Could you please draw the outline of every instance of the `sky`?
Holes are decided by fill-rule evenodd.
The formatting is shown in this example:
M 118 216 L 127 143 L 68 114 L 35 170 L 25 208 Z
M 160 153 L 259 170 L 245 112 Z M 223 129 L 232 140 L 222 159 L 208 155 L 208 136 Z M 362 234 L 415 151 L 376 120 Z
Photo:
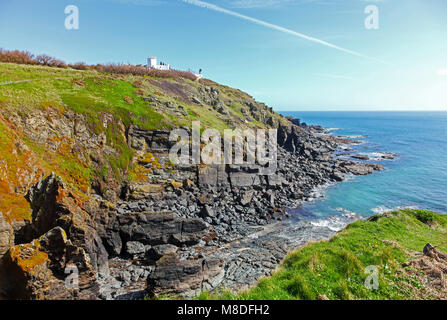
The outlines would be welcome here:
M 112 62 L 144 64 L 148 56 L 154 56 L 178 69 L 202 69 L 205 76 L 217 82 L 241 89 L 278 110 L 447 110 L 447 0 L 166 0 L 0 0 L 0 48 L 27 50 L 36 54 L 45 53 L 70 62 L 84 61 L 91 64 Z M 79 8 L 79 30 L 65 29 L 65 8 L 70 4 Z M 379 29 L 367 29 L 364 22 L 370 14 L 365 12 L 365 8 L 371 5 L 378 7 Z

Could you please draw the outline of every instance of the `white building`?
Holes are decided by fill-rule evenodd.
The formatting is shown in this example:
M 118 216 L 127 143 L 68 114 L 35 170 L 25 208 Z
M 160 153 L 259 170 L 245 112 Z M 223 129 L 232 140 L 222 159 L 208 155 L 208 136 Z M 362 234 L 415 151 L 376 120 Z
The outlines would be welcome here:
M 170 70 L 170 64 L 167 64 L 163 63 L 157 64 L 157 58 L 155 57 L 149 57 L 148 60 L 148 67 L 151 68 L 159 70 Z

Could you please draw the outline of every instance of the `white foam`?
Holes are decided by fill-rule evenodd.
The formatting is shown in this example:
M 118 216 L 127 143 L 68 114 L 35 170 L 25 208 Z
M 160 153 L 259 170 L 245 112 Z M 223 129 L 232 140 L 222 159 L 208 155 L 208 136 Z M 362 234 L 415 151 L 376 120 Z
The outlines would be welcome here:
M 325 191 L 331 186 L 335 185 L 335 183 L 333 182 L 328 182 L 326 183 L 318 186 L 313 189 L 310 193 L 307 199 L 307 202 L 315 201 L 317 199 L 321 198 L 325 196 Z
M 376 214 L 382 214 L 384 213 L 392 210 L 391 208 L 384 206 L 380 206 L 373 208 L 370 210 Z
M 367 154 L 373 160 L 390 160 L 394 160 L 398 155 L 394 153 L 378 152 L 372 152 Z M 392 157 L 392 159 L 389 158 L 387 159 L 387 157 Z
M 416 209 L 419 207 L 415 206 L 401 206 L 391 207 L 383 206 L 380 206 L 373 208 L 370 210 L 376 214 L 382 214 L 386 212 L 398 210 L 405 209 Z
M 346 136 L 342 136 L 343 138 L 354 139 L 361 139 L 366 137 L 363 135 L 348 135 Z
M 345 228 L 349 224 L 353 222 L 362 218 L 361 216 L 356 213 L 343 208 L 337 208 L 336 210 L 344 213 L 340 216 L 331 216 L 325 219 L 320 219 L 315 221 L 311 221 L 311 224 L 316 227 L 327 228 L 332 231 L 337 232 Z

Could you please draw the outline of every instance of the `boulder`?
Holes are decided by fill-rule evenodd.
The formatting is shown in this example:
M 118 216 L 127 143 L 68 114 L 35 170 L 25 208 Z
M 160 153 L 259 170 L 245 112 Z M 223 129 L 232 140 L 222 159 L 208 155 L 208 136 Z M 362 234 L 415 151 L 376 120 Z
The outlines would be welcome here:
M 142 185 L 134 186 L 133 190 L 130 196 L 131 199 L 135 200 L 139 200 L 144 199 L 150 197 L 161 198 L 165 189 L 165 185 L 155 184 L 146 184 Z
M 64 300 L 96 300 L 99 294 L 99 285 L 96 279 L 96 274 L 91 265 L 89 256 L 83 248 L 73 245 L 62 228 L 56 227 L 32 242 L 11 247 L 4 258 L 4 271 L 8 276 L 4 290 L 7 297 L 17 299 Z
M 217 185 L 218 177 L 218 172 L 217 168 L 213 167 L 209 167 L 208 166 L 204 167 L 199 167 L 198 176 L 199 187 L 206 187 L 210 186 L 212 187 Z
M 212 218 L 216 216 L 215 212 L 214 212 L 213 208 L 207 205 L 205 205 L 202 209 L 200 213 L 200 215 L 204 218 L 208 217 Z
M 108 254 L 96 230 L 96 225 L 89 213 L 84 210 L 81 200 L 63 181 L 53 173 L 51 175 L 33 185 L 28 192 L 26 196 L 30 203 L 32 210 L 32 220 L 31 227 L 33 230 L 33 238 L 37 238 L 56 227 L 61 227 L 67 234 L 73 244 L 84 249 L 90 258 L 93 269 L 104 275 L 108 274 Z M 33 239 L 28 239 L 29 242 Z
M 375 171 L 383 171 L 384 167 L 380 164 L 370 163 L 362 163 L 350 161 L 340 161 L 337 165 L 346 171 L 347 173 L 351 173 L 355 175 L 366 175 L 370 174 Z
M 164 256 L 168 254 L 172 254 L 178 251 L 178 247 L 175 246 L 170 244 L 164 244 L 162 245 L 153 246 L 148 252 L 148 258 L 151 260 L 157 261 L 158 260 Z
M 240 197 L 240 203 L 245 206 L 251 202 L 254 195 L 254 190 L 249 190 L 244 192 L 243 192 L 241 196 Z
M 169 254 L 160 259 L 156 264 L 156 268 L 148 278 L 148 291 L 152 294 L 156 296 L 160 294 L 179 294 L 186 297 L 192 297 L 198 295 L 203 290 L 210 290 L 218 285 L 222 279 L 224 274 L 223 266 L 224 264 L 223 260 L 215 258 L 211 259 L 181 260 L 174 254 Z
M 230 181 L 232 186 L 235 187 L 248 187 L 261 184 L 260 183 L 259 174 L 240 172 L 231 172 L 230 175 Z
M 14 243 L 14 234 L 13 230 L 11 226 L 4 218 L 3 214 L 0 211 L 0 259 Z
M 172 212 L 151 212 L 127 213 L 119 215 L 112 211 L 110 211 L 107 217 L 101 216 L 97 219 L 98 231 L 104 243 L 109 244 L 113 244 L 115 238 L 119 237 L 122 242 L 136 241 L 146 245 L 172 244 L 177 245 L 191 245 L 199 243 L 202 238 L 210 232 L 202 219 L 194 218 L 189 219 L 176 217 Z M 106 246 L 109 252 L 117 251 L 117 248 Z
M 141 254 L 145 252 L 145 245 L 139 242 L 135 241 L 128 241 L 126 244 L 126 252 L 130 255 L 134 255 Z
M 352 158 L 362 160 L 370 160 L 370 158 L 366 155 L 358 154 L 356 155 L 352 155 Z
M 331 178 L 332 180 L 340 182 L 344 180 L 345 179 L 343 174 L 340 172 L 335 171 L 331 176 Z

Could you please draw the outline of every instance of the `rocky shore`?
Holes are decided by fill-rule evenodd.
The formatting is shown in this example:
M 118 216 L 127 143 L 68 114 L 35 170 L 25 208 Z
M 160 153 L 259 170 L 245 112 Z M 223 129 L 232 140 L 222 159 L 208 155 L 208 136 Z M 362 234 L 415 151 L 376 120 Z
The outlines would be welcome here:
M 187 168 L 176 172 L 174 177 L 161 170 L 153 175 L 154 180 L 190 181 L 169 191 L 162 197 L 148 193 L 142 195 L 141 186 L 130 187 L 129 199 L 118 204 L 118 214 L 144 214 L 150 208 L 156 212 L 169 211 L 176 217 L 203 224 L 203 230 L 209 230 L 208 236 L 200 235 L 195 242 L 183 243 L 173 239 L 164 241 L 162 245 L 143 248 L 149 241 L 136 242 L 141 249 L 136 253 L 127 251 L 135 259 L 145 259 L 144 265 L 150 258 L 154 264 L 147 278 L 149 287 L 141 286 L 139 291 L 131 293 L 125 290 L 137 276 L 126 267 L 115 271 L 119 279 L 125 279 L 118 291 L 110 288 L 119 286 L 116 276 L 106 281 L 103 292 L 105 298 L 123 298 L 147 294 L 179 294 L 190 298 L 205 290 L 211 290 L 217 287 L 240 289 L 252 285 L 262 276 L 269 275 L 289 251 L 310 241 L 329 238 L 335 232 L 303 222 L 289 222 L 286 208 L 294 208 L 314 197 L 313 190 L 327 184 L 343 181 L 347 175 L 365 175 L 384 168 L 379 164 L 341 160 L 332 155 L 342 143 L 351 143 L 351 140 L 328 136 L 315 136 L 316 127 L 298 126 L 292 122 L 288 127 L 278 127 L 278 169 L 275 175 L 267 176 L 259 175 L 255 166 L 222 166 L 202 168 L 194 172 Z M 145 147 L 162 159 L 167 150 L 156 150 Z M 137 134 L 132 138 L 141 142 L 141 136 Z M 119 253 L 121 248 L 114 248 L 114 252 Z M 136 274 L 145 273 L 137 268 Z
M 226 165 L 211 167 L 188 167 L 166 170 L 167 154 L 171 145 L 168 139 L 169 132 L 151 132 L 134 128 L 128 131 L 129 144 L 140 154 L 151 154 L 161 165 L 152 169 L 149 180 L 127 185 L 122 192 L 122 199 L 112 203 L 97 195 L 91 200 L 82 204 L 61 179 L 53 174 L 33 185 L 29 190 L 27 196 L 33 210 L 33 221 L 15 230 L 15 246 L 5 254 L 3 271 L 18 275 L 1 287 L 10 296 L 25 298 L 36 296 L 63 299 L 71 298 L 130 299 L 162 294 L 176 294 L 191 298 L 204 290 L 212 290 L 217 287 L 240 289 L 251 285 L 262 276 L 270 274 L 287 252 L 312 240 L 329 238 L 334 232 L 302 222 L 289 223 L 286 208 L 293 208 L 310 199 L 315 188 L 330 183 L 343 181 L 348 174 L 364 175 L 384 168 L 379 164 L 341 160 L 333 156 L 340 144 L 340 138 L 314 135 L 316 128 L 296 125 L 291 122 L 288 126 L 278 127 L 278 170 L 274 175 L 264 176 L 259 174 L 255 166 Z M 76 290 L 65 290 L 63 267 L 70 262 L 80 267 L 80 287 Z M 38 270 L 23 267 L 39 258 L 51 261 Z M 0 230 L 3 238 L 13 233 L 3 223 Z M 152 167 L 152 163 L 141 161 L 143 166 Z
M 287 119 L 273 112 L 271 108 L 242 92 L 204 79 L 200 83 L 183 80 L 109 78 L 105 75 L 86 75 L 74 73 L 68 76 L 67 87 L 82 91 L 88 85 L 103 101 L 101 86 L 113 90 L 116 84 L 124 82 L 131 92 L 123 101 L 115 99 L 113 105 L 125 104 L 127 112 L 99 105 L 94 114 L 85 113 L 92 101 L 74 96 L 63 105 L 52 102 L 21 109 L 0 104 L 0 144 L 5 151 L 0 160 L 0 298 L 23 299 L 130 299 L 169 294 L 191 297 L 217 287 L 240 289 L 254 284 L 259 277 L 270 274 L 287 252 L 313 239 L 324 239 L 332 235 L 334 231 L 291 218 L 286 208 L 294 208 L 315 197 L 315 191 L 323 186 L 343 181 L 350 175 L 364 175 L 383 169 L 381 165 L 365 159 L 352 159 L 349 145 L 359 143 L 356 139 L 327 135 L 325 128 L 303 124 L 297 119 Z M 183 123 L 196 119 L 221 128 L 276 128 L 278 148 L 276 173 L 267 176 L 255 165 L 203 165 L 175 166 L 170 163 L 168 153 L 174 143 L 169 140 L 170 130 L 163 127 L 177 127 L 170 120 L 183 117 Z M 136 107 L 137 100 L 141 109 L 154 112 L 148 115 L 158 117 L 156 130 L 131 123 L 151 119 L 129 113 Z M 78 280 L 74 283 L 68 282 L 73 276 Z M 55 96 L 62 90 L 58 85 Z

